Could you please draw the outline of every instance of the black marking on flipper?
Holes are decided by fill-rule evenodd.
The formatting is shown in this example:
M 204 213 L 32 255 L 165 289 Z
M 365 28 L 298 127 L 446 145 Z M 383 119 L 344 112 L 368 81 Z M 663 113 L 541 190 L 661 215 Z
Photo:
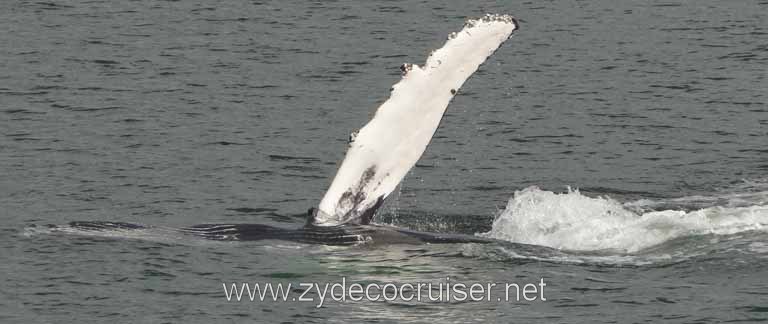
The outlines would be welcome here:
M 342 194 L 337 205 L 340 206 L 349 206 L 349 212 L 342 217 L 343 223 L 346 224 L 357 224 L 364 225 L 370 223 L 376 210 L 381 206 L 381 202 L 379 200 L 383 201 L 383 197 L 380 197 L 374 205 L 361 212 L 359 209 L 361 203 L 364 202 L 367 197 L 365 190 L 369 185 L 376 174 L 377 169 L 375 165 L 374 165 L 367 168 L 363 173 L 360 180 L 355 188 L 350 188 Z
M 307 219 L 305 223 L 305 227 L 306 226 L 313 224 L 315 222 L 318 211 L 318 209 L 314 207 L 312 207 L 308 209 L 307 214 Z
M 366 225 L 370 224 L 372 220 L 375 215 L 376 211 L 380 208 L 384 201 L 384 196 L 380 196 L 374 205 L 366 210 L 360 215 L 359 222 L 360 225 Z
M 339 200 L 338 205 L 342 205 L 346 202 L 352 204 L 352 207 L 357 206 L 361 202 L 367 197 L 364 191 L 365 188 L 373 177 L 375 176 L 376 170 L 376 165 L 369 167 L 364 171 L 360 180 L 355 188 L 351 188 L 344 192 L 341 196 Z

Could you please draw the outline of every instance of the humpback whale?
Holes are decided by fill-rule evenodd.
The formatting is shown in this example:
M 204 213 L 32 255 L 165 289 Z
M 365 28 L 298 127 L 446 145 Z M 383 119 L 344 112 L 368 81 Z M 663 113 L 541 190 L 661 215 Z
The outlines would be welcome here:
M 377 242 L 394 243 L 487 243 L 495 240 L 468 235 L 419 232 L 406 229 L 372 223 L 377 210 L 421 157 L 439 125 L 447 107 L 462 85 L 519 27 L 518 21 L 510 15 L 488 14 L 482 17 L 467 20 L 462 30 L 450 34 L 444 45 L 430 54 L 423 65 L 405 64 L 401 65 L 402 79 L 391 88 L 390 97 L 378 107 L 373 118 L 361 129 L 350 136 L 348 150 L 330 186 L 317 207 L 309 210 L 306 225 L 297 229 L 288 229 L 259 224 L 206 224 L 176 229 L 172 231 L 213 240 L 281 240 L 332 245 L 348 245 Z M 86 231 L 128 230 L 151 228 L 151 226 L 115 222 L 83 221 L 69 223 L 70 227 Z

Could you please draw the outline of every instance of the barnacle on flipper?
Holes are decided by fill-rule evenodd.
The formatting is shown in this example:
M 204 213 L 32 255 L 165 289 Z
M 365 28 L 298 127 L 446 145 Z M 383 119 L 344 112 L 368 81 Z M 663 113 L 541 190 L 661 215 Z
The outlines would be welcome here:
M 509 15 L 501 14 L 487 14 L 482 17 L 478 18 L 474 18 L 468 19 L 465 23 L 464 27 L 469 27 L 471 28 L 477 26 L 478 23 L 483 22 L 488 23 L 492 22 L 496 22 L 513 23 L 519 29 L 519 24 L 517 20 L 513 16 Z
M 413 68 L 414 64 L 409 63 L 405 63 L 400 66 L 400 69 L 403 76 L 406 76 Z

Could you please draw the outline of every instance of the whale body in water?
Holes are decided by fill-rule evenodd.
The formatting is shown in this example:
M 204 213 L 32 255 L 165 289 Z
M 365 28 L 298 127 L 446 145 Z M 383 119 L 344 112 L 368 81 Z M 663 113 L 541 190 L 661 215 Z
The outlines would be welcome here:
M 471 242 L 486 243 L 494 240 L 470 235 L 419 232 L 390 226 L 373 224 L 372 220 L 377 210 L 421 157 L 439 125 L 447 107 L 462 85 L 519 27 L 518 21 L 510 15 L 488 14 L 480 18 L 467 20 L 462 30 L 450 34 L 445 44 L 431 53 L 423 65 L 405 64 L 401 65 L 402 79 L 392 87 L 390 96 L 377 110 L 374 116 L 364 127 L 350 135 L 348 151 L 331 184 L 317 208 L 310 209 L 306 225 L 297 229 L 287 229 L 259 224 L 206 224 L 176 229 L 175 232 L 216 240 L 282 240 L 333 245 L 345 245 L 376 242 L 395 243 L 460 243 Z M 151 228 L 151 226 L 116 222 L 88 221 L 69 223 L 70 228 L 86 231 L 130 230 Z

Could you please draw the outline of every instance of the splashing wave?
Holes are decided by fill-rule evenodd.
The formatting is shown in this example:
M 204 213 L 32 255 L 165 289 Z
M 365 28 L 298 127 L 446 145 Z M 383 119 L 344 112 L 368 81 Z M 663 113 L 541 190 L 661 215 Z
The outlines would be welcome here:
M 644 211 L 639 206 L 652 206 L 656 204 L 645 200 L 623 204 L 608 197 L 590 197 L 582 195 L 578 190 L 570 190 L 565 193 L 556 193 L 530 187 L 516 192 L 509 201 L 505 210 L 496 218 L 490 231 L 480 235 L 512 242 L 539 245 L 565 250 L 578 251 L 610 251 L 633 253 L 684 236 L 713 234 L 726 235 L 749 231 L 768 231 L 768 205 L 747 205 L 742 202 L 735 207 L 727 206 L 713 206 L 692 210 L 681 208 Z

